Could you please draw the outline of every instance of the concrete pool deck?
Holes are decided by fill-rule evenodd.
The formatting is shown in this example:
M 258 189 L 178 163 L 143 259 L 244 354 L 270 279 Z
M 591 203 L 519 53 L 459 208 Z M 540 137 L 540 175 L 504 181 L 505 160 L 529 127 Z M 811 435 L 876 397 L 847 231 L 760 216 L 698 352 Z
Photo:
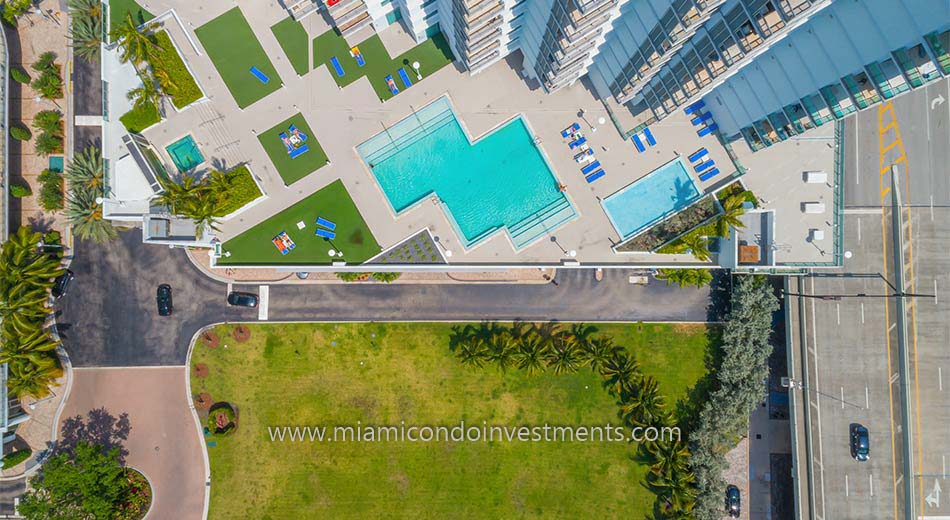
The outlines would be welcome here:
M 609 265 L 698 263 L 689 255 L 617 255 L 612 249 L 620 240 L 599 201 L 679 155 L 687 156 L 704 146 L 722 173 L 707 182 L 700 182 L 694 171 L 688 171 L 700 192 L 720 184 L 736 169 L 727 151 L 713 135 L 701 139 L 682 111 L 650 127 L 658 143 L 641 154 L 616 131 L 603 104 L 595 98 L 584 81 L 550 94 L 520 77 L 520 54 L 506 59 L 473 76 L 451 64 L 428 76 L 424 62 L 421 69 L 424 79 L 382 103 L 365 78 L 340 89 L 325 66 L 298 77 L 269 28 L 287 15 L 272 1 L 241 5 L 241 9 L 284 82 L 284 87 L 241 111 L 202 48 L 192 48 L 193 30 L 225 11 L 227 7 L 212 9 L 182 0 L 161 0 L 148 4 L 157 15 L 172 7 L 184 22 L 187 35 L 174 23 L 165 24 L 210 99 L 179 112 L 170 111 L 167 120 L 143 133 L 159 149 L 189 131 L 210 164 L 229 167 L 248 161 L 269 199 L 221 225 L 220 239 L 224 242 L 339 178 L 343 182 L 383 250 L 426 228 L 453 254 L 449 261 L 454 266 L 569 264 Z M 355 146 L 448 92 L 463 126 L 476 137 L 521 113 L 540 140 L 539 145 L 580 216 L 516 253 L 505 233 L 496 234 L 466 252 L 439 204 L 429 200 L 394 219 L 382 190 L 355 151 Z M 298 112 L 305 115 L 331 163 L 287 188 L 258 142 L 256 134 Z M 574 121 L 578 123 L 607 175 L 588 185 L 560 132 Z M 414 44 L 398 24 L 380 32 L 382 40 L 392 56 Z M 309 16 L 302 22 L 311 39 L 330 29 L 319 16 Z

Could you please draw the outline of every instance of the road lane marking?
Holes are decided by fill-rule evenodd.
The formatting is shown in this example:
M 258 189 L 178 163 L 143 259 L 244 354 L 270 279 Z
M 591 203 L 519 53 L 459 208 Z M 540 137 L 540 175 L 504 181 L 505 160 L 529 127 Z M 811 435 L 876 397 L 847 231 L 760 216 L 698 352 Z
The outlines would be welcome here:
M 938 383 L 939 391 L 943 391 L 942 378 L 942 367 L 938 367 Z
M 845 492 L 847 498 L 849 495 L 849 486 L 848 475 L 846 474 L 844 475 L 845 487 Z
M 844 409 L 844 403 L 845 405 L 844 396 L 843 387 L 844 386 L 840 387 L 840 400 L 841 408 Z
M 865 391 L 866 409 L 869 409 L 869 389 L 867 385 L 866 384 Z
M 259 304 L 258 308 L 259 314 L 258 318 L 260 321 L 264 321 L 268 320 L 269 294 L 269 285 L 261 285 L 259 288 Z
M 840 325 L 840 304 L 836 303 L 836 310 L 837 324 Z
M 938 302 L 937 279 L 935 277 L 933 282 L 934 286 L 934 304 L 937 306 Z
M 864 324 L 865 322 L 865 309 L 864 302 L 860 302 L 861 319 L 861 323 Z
M 869 474 L 869 480 L 870 496 L 873 497 L 874 495 L 873 478 L 873 474 Z
M 898 379 L 899 375 L 898 373 L 893 373 L 891 377 L 890 378 L 890 384 L 892 384 Z
M 856 217 L 857 223 L 857 240 L 859 244 L 861 241 L 861 221 L 860 217 Z

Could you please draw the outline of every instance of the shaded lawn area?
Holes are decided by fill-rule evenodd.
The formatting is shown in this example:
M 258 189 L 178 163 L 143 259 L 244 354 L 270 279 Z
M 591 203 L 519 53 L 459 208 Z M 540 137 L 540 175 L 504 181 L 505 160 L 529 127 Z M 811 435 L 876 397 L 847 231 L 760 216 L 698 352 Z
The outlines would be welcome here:
M 267 130 L 260 133 L 258 139 L 286 185 L 288 186 L 320 168 L 328 163 L 328 157 L 317 140 L 303 115 L 298 113 Z M 292 124 L 308 137 L 304 144 L 308 146 L 309 150 L 295 158 L 291 158 L 284 143 L 279 137 L 281 133 L 286 133 Z
M 601 386 L 601 378 L 586 368 L 573 375 L 528 375 L 522 371 L 464 367 L 447 348 L 452 324 L 308 324 L 250 325 L 251 340 L 239 345 L 230 340 L 233 326 L 221 325 L 215 330 L 232 348 L 211 349 L 198 344 L 190 362 L 208 364 L 207 379 L 191 378 L 192 393 L 208 392 L 214 401 L 228 401 L 240 408 L 239 429 L 208 449 L 214 481 L 211 491 L 209 518 L 391 518 L 394 511 L 407 518 L 652 518 L 654 495 L 640 484 L 648 469 L 631 458 L 636 448 L 625 442 L 334 442 L 271 442 L 267 427 L 317 425 L 342 425 L 420 425 L 453 427 L 458 424 L 501 426 L 539 425 L 590 426 L 618 425 L 617 405 Z M 710 346 L 704 325 L 643 324 L 650 332 L 636 330 L 637 325 L 597 325 L 601 332 L 612 335 L 639 359 L 646 374 L 654 375 L 671 403 L 685 397 L 685 389 L 706 374 L 704 359 Z
M 227 172 L 228 187 L 226 192 L 220 195 L 224 198 L 224 202 L 215 215 L 219 217 L 225 216 L 239 209 L 260 197 L 263 195 L 260 189 L 255 182 L 247 166 L 240 166 Z
M 236 7 L 194 30 L 196 34 L 235 100 L 240 108 L 245 108 L 280 88 L 282 83 L 281 79 L 240 9 Z M 269 83 L 263 83 L 249 72 L 252 66 L 256 67 L 269 78 Z
M 231 257 L 223 257 L 218 260 L 218 265 L 288 265 L 325 265 L 334 260 L 343 260 L 351 264 L 361 263 L 379 253 L 381 249 L 356 207 L 341 181 L 337 180 L 306 198 L 239 235 L 224 243 L 223 250 L 231 253 Z M 315 236 L 315 220 L 319 216 L 336 223 L 336 238 L 331 241 Z M 272 238 L 285 230 L 297 246 L 285 256 L 272 244 Z M 328 256 L 329 249 L 345 252 L 342 258 Z M 296 224 L 301 221 L 307 225 L 300 231 Z
M 289 17 L 272 26 L 271 30 L 298 75 L 302 76 L 308 73 L 310 69 L 309 58 L 309 49 L 308 42 L 309 38 L 306 31 L 300 22 Z
M 154 15 L 142 7 L 134 0 L 109 0 L 110 32 L 122 23 L 128 13 L 131 13 L 135 22 L 140 25 L 154 18 Z
M 171 40 L 167 32 L 163 30 L 156 33 L 155 36 L 161 49 L 149 62 L 153 69 L 157 71 L 163 71 L 168 74 L 170 82 L 162 85 L 163 91 L 170 96 L 175 107 L 180 109 L 202 98 L 203 94 Z
M 386 100 L 393 97 L 385 80 L 386 76 L 391 75 L 400 91 L 404 90 L 404 85 L 397 72 L 399 68 L 404 68 L 415 85 L 416 81 L 415 71 L 410 64 L 418 60 L 423 78 L 449 64 L 455 59 L 442 33 L 437 33 L 422 43 L 394 58 L 390 57 L 379 36 L 375 34 L 357 45 L 366 62 L 365 66 L 359 68 L 354 57 L 350 56 L 350 48 L 345 39 L 331 29 L 313 40 L 313 67 L 325 66 L 340 87 L 344 87 L 365 76 L 381 100 Z M 337 75 L 329 60 L 334 56 L 339 60 L 345 73 L 342 77 Z
M 154 104 L 148 103 L 138 108 L 134 107 L 125 114 L 120 117 L 120 120 L 129 132 L 138 133 L 151 126 L 161 121 L 161 117 L 157 107 Z

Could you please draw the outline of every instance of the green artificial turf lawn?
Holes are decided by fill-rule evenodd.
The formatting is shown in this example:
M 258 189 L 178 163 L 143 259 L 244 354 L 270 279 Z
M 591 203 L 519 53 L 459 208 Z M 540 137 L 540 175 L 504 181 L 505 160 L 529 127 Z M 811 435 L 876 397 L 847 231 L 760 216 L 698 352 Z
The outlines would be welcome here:
M 198 343 L 190 362 L 208 365 L 208 378 L 191 377 L 192 393 L 208 392 L 214 401 L 228 401 L 239 409 L 238 428 L 228 436 L 215 436 L 216 445 L 208 448 L 212 476 L 209 518 L 621 518 L 652 518 L 654 495 L 641 484 L 648 469 L 632 459 L 636 449 L 626 442 L 495 442 L 421 443 L 399 442 L 271 442 L 267 427 L 287 425 L 400 425 L 454 426 L 464 419 L 466 425 L 529 426 L 548 424 L 569 426 L 618 424 L 616 403 L 601 387 L 600 378 L 587 368 L 573 375 L 529 375 L 513 369 L 503 373 L 491 366 L 479 369 L 463 366 L 447 348 L 451 324 L 373 324 L 308 324 L 250 325 L 251 339 L 238 345 L 231 338 L 233 325 L 221 325 L 215 330 L 229 348 L 209 349 Z M 710 347 L 705 325 L 642 324 L 650 331 L 636 331 L 637 325 L 598 325 L 599 331 L 613 336 L 639 359 L 645 374 L 654 375 L 671 404 L 684 397 L 684 390 L 706 374 L 704 360 Z
M 181 109 L 203 97 L 202 92 L 180 56 L 166 31 L 159 31 L 155 36 L 162 50 L 148 62 L 155 71 L 163 71 L 168 74 L 168 78 L 172 84 L 162 84 L 163 91 L 170 96 L 175 107 Z
M 317 140 L 302 114 L 298 113 L 269 129 L 258 134 L 258 139 L 286 185 L 290 185 L 322 167 L 328 163 L 328 157 Z M 292 124 L 307 136 L 305 143 L 310 150 L 295 158 L 291 158 L 279 135 L 288 131 Z
M 235 7 L 198 28 L 195 32 L 239 107 L 244 108 L 263 98 L 281 87 L 282 81 L 274 67 L 239 8 Z M 269 78 L 269 83 L 263 83 L 250 73 L 251 66 L 255 66 Z
M 133 107 L 130 111 L 120 117 L 120 121 L 122 122 L 129 132 L 138 133 L 162 120 L 157 108 L 151 103 L 140 109 Z
M 328 264 L 335 260 L 343 260 L 351 264 L 358 264 L 378 254 L 381 250 L 375 238 L 363 219 L 341 181 L 338 180 L 223 244 L 223 250 L 231 253 L 231 257 L 223 257 L 218 260 L 218 265 L 275 265 L 279 264 L 302 265 Z M 315 236 L 315 220 L 319 216 L 336 223 L 336 238 L 331 241 Z M 282 255 L 271 240 L 282 231 L 286 231 L 297 246 L 286 255 Z M 330 257 L 327 252 L 331 249 L 344 252 L 344 258 Z M 299 231 L 296 224 L 302 220 L 307 226 Z
M 131 13 L 135 22 L 139 25 L 153 19 L 154 15 L 142 7 L 134 0 L 109 0 L 110 32 L 120 25 L 128 13 Z
M 404 68 L 414 84 L 417 82 L 415 72 L 410 63 L 418 60 L 423 78 L 449 64 L 454 60 L 450 47 L 441 33 L 437 33 L 430 38 L 395 58 L 391 58 L 378 35 L 374 35 L 357 45 L 366 62 L 365 66 L 359 67 L 350 53 L 350 45 L 339 35 L 331 29 L 313 40 L 313 67 L 325 66 L 340 87 L 344 87 L 365 76 L 382 101 L 393 97 L 384 78 L 390 74 L 401 92 L 405 87 L 397 72 L 399 68 Z M 335 56 L 339 60 L 345 73 L 342 77 L 338 76 L 329 60 Z
M 272 26 L 271 30 L 298 75 L 302 76 L 308 73 L 310 69 L 309 60 L 309 37 L 300 22 L 289 17 Z
M 227 191 L 221 195 L 225 201 L 215 216 L 221 217 L 229 214 L 239 209 L 263 195 L 246 166 L 241 166 L 228 172 L 227 173 L 229 184 Z

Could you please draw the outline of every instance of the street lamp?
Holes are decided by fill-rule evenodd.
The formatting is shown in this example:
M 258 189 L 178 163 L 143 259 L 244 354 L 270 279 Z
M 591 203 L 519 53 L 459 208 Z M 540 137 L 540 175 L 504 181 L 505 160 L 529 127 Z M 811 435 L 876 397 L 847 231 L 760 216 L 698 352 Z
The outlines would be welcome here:
M 823 396 L 847 405 L 852 406 L 858 409 L 865 409 L 863 407 L 827 393 L 811 389 L 806 386 L 800 381 L 787 377 L 781 377 L 781 383 L 782 387 L 793 389 L 799 389 L 805 391 L 812 391 L 819 395 Z
M 418 61 L 414 61 L 412 64 L 413 69 L 415 69 L 416 73 L 417 80 L 421 80 L 422 78 L 420 71 L 420 64 Z

